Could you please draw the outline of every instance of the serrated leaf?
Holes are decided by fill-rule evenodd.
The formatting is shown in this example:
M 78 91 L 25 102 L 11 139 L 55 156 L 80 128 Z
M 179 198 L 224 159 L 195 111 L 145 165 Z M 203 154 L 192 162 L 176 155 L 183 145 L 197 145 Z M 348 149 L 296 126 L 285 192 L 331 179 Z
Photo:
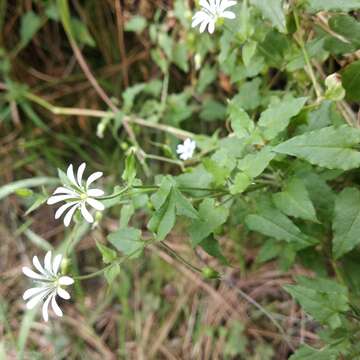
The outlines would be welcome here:
M 342 325 L 341 317 L 342 313 L 349 310 L 347 289 L 343 286 L 331 280 L 319 278 L 311 279 L 313 278 L 299 277 L 297 279 L 299 285 L 288 285 L 283 288 L 294 297 L 300 304 L 304 310 L 306 312 L 321 323 L 329 326 L 333 329 L 337 328 Z
M 254 178 L 262 174 L 267 167 L 271 161 L 276 155 L 272 150 L 272 147 L 266 146 L 256 153 L 247 155 L 242 159 L 238 161 L 237 167 L 251 177 Z
M 308 9 L 315 12 L 320 11 L 332 11 L 337 10 L 345 12 L 346 11 L 356 10 L 360 8 L 360 0 L 308 0 Z
M 276 146 L 273 150 L 279 153 L 295 156 L 306 160 L 312 164 L 332 169 L 337 169 L 348 170 L 360 166 L 360 152 L 352 148 L 359 144 L 360 140 L 360 129 L 352 128 L 346 125 L 338 127 L 332 126 L 310 132 L 293 138 Z
M 298 349 L 289 359 L 290 360 L 315 360 L 313 359 L 320 360 L 336 360 L 338 355 L 338 352 L 334 350 L 330 349 L 326 347 L 322 349 L 318 350 L 305 345 L 304 345 Z
M 230 119 L 231 123 L 231 127 L 232 127 L 236 136 L 241 139 L 242 138 L 250 136 L 255 127 L 254 123 L 247 113 L 240 105 L 235 98 L 229 103 L 228 108 L 228 112 Z
M 260 209 L 258 214 L 253 214 L 249 215 L 245 218 L 245 222 L 249 229 L 278 240 L 284 240 L 290 243 L 297 244 L 301 248 L 311 246 L 315 241 L 301 232 L 301 231 L 291 220 L 276 209 L 271 207 L 265 207 Z
M 282 192 L 274 194 L 273 197 L 274 202 L 277 208 L 287 215 L 302 219 L 311 221 L 318 222 L 316 215 L 315 209 L 310 198 L 309 192 L 307 190 L 303 181 L 299 179 L 295 178 L 287 182 L 286 188 Z
M 286 129 L 289 124 L 291 118 L 297 115 L 301 110 L 304 106 L 307 100 L 306 96 L 301 98 L 291 99 L 285 99 L 278 103 L 271 106 L 261 114 L 258 124 L 263 133 L 264 137 L 268 140 L 272 140 L 281 132 Z
M 275 27 L 281 32 L 285 33 L 287 32 L 285 15 L 283 7 L 283 0 L 251 0 L 251 3 L 260 9 L 264 18 L 270 20 Z
M 107 238 L 110 243 L 119 251 L 123 253 L 123 254 L 132 258 L 138 257 L 141 253 L 144 247 L 144 243 L 141 239 L 141 231 L 137 229 L 133 228 L 123 228 L 125 229 L 120 229 L 113 233 L 109 234 Z
M 194 220 L 189 228 L 189 233 L 191 237 L 192 246 L 194 247 L 198 245 L 199 243 L 210 235 L 226 221 L 229 214 L 229 210 L 223 206 L 220 205 L 216 206 L 214 199 L 207 198 L 200 204 L 199 209 L 199 220 Z
M 335 258 L 339 258 L 351 250 L 356 246 L 360 244 L 360 191 L 355 188 L 346 188 L 336 197 L 335 204 L 335 208 L 333 226 L 334 239 L 333 240 L 333 250 Z

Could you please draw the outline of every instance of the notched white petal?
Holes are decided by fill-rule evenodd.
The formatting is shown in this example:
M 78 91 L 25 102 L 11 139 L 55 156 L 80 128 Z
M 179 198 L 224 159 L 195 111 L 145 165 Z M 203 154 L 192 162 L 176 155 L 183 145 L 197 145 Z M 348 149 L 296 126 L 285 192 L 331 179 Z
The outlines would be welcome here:
M 88 204 L 94 208 L 99 211 L 103 211 L 105 208 L 105 206 L 99 201 L 95 199 L 89 198 L 86 201 Z
M 58 287 L 57 290 L 57 294 L 62 298 L 66 300 L 69 300 L 70 298 L 70 294 L 65 290 L 60 287 Z
M 63 312 L 62 311 L 58 305 L 56 301 L 56 295 L 53 295 L 51 299 L 51 305 L 54 312 L 58 317 L 62 317 L 63 316 Z
M 73 278 L 72 278 L 68 276 L 61 276 L 58 281 L 59 285 L 66 286 L 72 285 L 74 282 Z

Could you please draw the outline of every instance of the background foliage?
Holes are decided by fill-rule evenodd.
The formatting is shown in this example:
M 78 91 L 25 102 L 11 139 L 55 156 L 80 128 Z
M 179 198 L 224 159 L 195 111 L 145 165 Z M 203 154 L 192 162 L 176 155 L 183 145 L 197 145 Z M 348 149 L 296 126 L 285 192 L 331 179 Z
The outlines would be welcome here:
M 213 37 L 190 27 L 195 4 L 191 1 L 34 0 L 0 1 L 0 129 L 1 133 L 0 308 L 0 358 L 53 359 L 150 359 L 360 359 L 359 333 L 360 307 L 360 230 L 359 153 L 360 48 L 359 0 L 241 0 L 234 8 L 237 19 L 219 24 Z M 54 248 L 60 250 L 71 239 L 69 270 L 74 275 L 90 273 L 106 266 L 103 276 L 75 283 L 72 303 L 64 305 L 66 317 L 44 325 L 34 312 L 26 312 L 21 296 L 26 284 L 21 275 L 21 266 L 35 254 Z M 43 205 L 57 181 L 57 170 L 83 161 L 106 175 L 102 186 L 109 194 L 127 186 L 132 196 L 103 201 L 108 208 L 93 228 L 79 219 L 70 231 L 54 220 L 53 209 Z M 176 157 L 175 146 L 187 137 L 195 139 L 199 149 L 191 161 L 183 162 Z

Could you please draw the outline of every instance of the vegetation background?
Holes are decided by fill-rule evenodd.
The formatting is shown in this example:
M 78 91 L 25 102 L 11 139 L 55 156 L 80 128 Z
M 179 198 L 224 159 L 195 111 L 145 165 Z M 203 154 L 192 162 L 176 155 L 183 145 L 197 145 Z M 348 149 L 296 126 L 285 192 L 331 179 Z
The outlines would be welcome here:
M 28 283 L 20 269 L 36 254 L 60 246 L 69 234 L 60 221 L 54 221 L 54 209 L 42 204 L 53 187 L 57 168 L 65 170 L 69 163 L 87 162 L 89 168 L 105 173 L 104 189 L 110 190 L 121 182 L 125 156 L 135 143 L 141 150 L 137 176 L 150 185 L 158 174 L 180 175 L 185 167 L 175 154 L 175 146 L 189 135 L 200 134 L 201 153 L 194 164 L 211 152 L 216 138 L 226 137 L 231 130 L 228 101 L 236 96 L 239 104 L 255 118 L 276 99 L 290 92 L 313 99 L 294 123 L 301 125 L 309 114 L 307 130 L 314 130 L 333 123 L 358 127 L 360 56 L 359 4 L 358 0 L 261 1 L 238 1 L 237 20 L 220 25 L 213 36 L 191 28 L 191 18 L 198 5 L 190 0 L 75 0 L 63 1 L 41 0 L 0 0 L 0 248 L 0 359 L 237 359 L 254 360 L 287 359 L 304 343 L 321 348 L 324 342 L 319 337 L 320 324 L 305 312 L 283 287 L 294 282 L 294 276 L 322 274 L 334 279 L 336 270 L 327 264 L 319 270 L 316 255 L 312 261 L 294 261 L 296 253 L 273 242 L 264 250 L 263 237 L 244 229 L 241 206 L 233 207 L 226 229 L 216 233 L 222 252 L 219 261 L 200 248 L 192 249 L 187 240 L 187 223 L 180 221 L 166 239 L 171 248 L 192 264 L 220 269 L 232 283 L 206 279 L 157 244 L 147 247 L 142 257 L 122 263 L 120 272 L 110 284 L 103 276 L 76 283 L 72 292 L 72 301 L 64 304 L 65 317 L 43 323 L 36 312 L 27 312 L 21 296 Z M 88 227 L 80 227 L 75 234 L 76 249 L 71 259 L 74 270 L 84 274 L 104 267 L 98 244 L 107 244 L 106 236 L 117 228 L 129 209 L 109 211 L 99 225 L 90 232 Z M 150 205 L 146 199 L 141 198 L 131 224 L 145 231 Z M 239 289 L 247 294 L 281 324 L 292 343 L 292 349 L 279 331 L 257 306 L 245 299 Z M 333 191 L 357 184 L 358 175 L 355 171 L 331 183 Z M 344 89 L 337 87 L 335 93 L 323 80 L 334 72 L 342 73 Z M 267 178 L 275 192 L 282 186 L 280 178 Z M 342 171 L 325 173 L 329 181 L 341 175 Z M 63 16 L 65 2 L 69 5 L 69 23 Z M 203 184 L 207 172 L 202 172 L 194 181 Z M 328 101 L 315 116 L 307 113 Z M 335 23 L 328 20 L 339 14 L 346 17 Z M 321 354 L 314 357 L 296 357 L 296 359 L 321 359 Z M 222 253 L 229 260 L 230 266 L 221 261 Z M 323 359 L 332 359 L 328 353 Z

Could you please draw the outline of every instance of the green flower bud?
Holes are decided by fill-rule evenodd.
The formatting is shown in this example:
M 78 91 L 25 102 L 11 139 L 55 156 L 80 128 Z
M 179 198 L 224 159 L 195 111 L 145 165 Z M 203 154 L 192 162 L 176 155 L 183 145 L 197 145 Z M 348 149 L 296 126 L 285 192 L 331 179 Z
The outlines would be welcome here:
M 220 277 L 220 275 L 217 271 L 210 267 L 206 267 L 202 268 L 202 274 L 204 278 L 209 279 L 216 279 Z

